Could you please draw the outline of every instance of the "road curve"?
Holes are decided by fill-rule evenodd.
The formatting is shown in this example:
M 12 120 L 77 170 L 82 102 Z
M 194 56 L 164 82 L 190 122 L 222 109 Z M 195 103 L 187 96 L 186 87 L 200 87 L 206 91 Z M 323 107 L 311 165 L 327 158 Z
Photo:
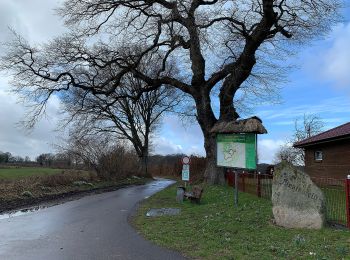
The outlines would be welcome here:
M 80 199 L 19 216 L 9 217 L 0 216 L 0 259 L 52 260 L 59 259 L 85 260 L 94 259 L 98 260 L 111 259 L 185 259 L 181 254 L 156 246 L 139 235 L 128 223 L 127 219 L 138 202 L 172 184 L 172 181 L 159 179 L 146 185 L 125 188 L 112 192 L 84 197 Z

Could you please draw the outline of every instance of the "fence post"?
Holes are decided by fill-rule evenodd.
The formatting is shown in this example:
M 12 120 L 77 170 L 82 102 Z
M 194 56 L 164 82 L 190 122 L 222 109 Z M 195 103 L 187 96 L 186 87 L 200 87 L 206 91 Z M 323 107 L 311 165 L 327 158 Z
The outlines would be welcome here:
M 348 175 L 346 180 L 345 181 L 346 197 L 346 206 L 347 222 L 347 226 L 350 230 L 350 175 Z
M 243 171 L 242 176 L 242 191 L 245 192 L 245 174 Z
M 257 177 L 257 196 L 260 197 L 261 197 L 261 184 L 260 175 L 258 172 Z
M 232 171 L 230 172 L 232 175 L 232 179 L 233 187 L 236 187 L 236 175 L 234 170 L 230 170 Z

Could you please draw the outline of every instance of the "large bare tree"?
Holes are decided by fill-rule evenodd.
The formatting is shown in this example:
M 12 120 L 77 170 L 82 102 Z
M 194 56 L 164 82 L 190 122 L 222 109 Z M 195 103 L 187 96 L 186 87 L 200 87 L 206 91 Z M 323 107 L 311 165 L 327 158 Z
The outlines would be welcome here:
M 278 59 L 296 48 L 292 44 L 308 43 L 310 39 L 324 34 L 339 17 L 338 10 L 341 6 L 340 0 L 239 0 L 235 1 L 223 0 L 115 0 L 111 1 L 97 0 L 67 0 L 59 11 L 70 29 L 70 33 L 38 48 L 34 48 L 19 37 L 9 45 L 9 49 L 2 60 L 2 68 L 15 72 L 14 82 L 15 90 L 38 104 L 33 115 L 40 115 L 46 102 L 54 93 L 76 88 L 97 96 L 108 96 L 115 100 L 126 96 L 117 90 L 123 87 L 121 81 L 128 73 L 148 84 L 142 91 L 150 91 L 168 84 L 192 97 L 195 104 L 197 120 L 203 132 L 207 163 L 205 177 L 209 183 L 217 183 L 223 179 L 223 174 L 216 166 L 216 152 L 215 135 L 211 133 L 212 127 L 220 120 L 230 121 L 238 118 L 234 98 L 246 91 L 246 93 L 263 93 L 259 89 L 269 88 L 268 77 L 279 75 L 282 64 Z M 151 55 L 161 56 L 159 70 L 155 77 L 143 71 L 139 64 Z M 178 74 L 170 76 L 163 73 L 174 61 L 180 69 Z M 212 105 L 212 93 L 218 93 L 219 111 L 215 115 Z M 113 69 L 113 76 L 105 79 L 105 69 Z M 138 98 L 142 92 L 138 92 L 132 98 Z M 137 49 L 128 47 L 138 45 Z

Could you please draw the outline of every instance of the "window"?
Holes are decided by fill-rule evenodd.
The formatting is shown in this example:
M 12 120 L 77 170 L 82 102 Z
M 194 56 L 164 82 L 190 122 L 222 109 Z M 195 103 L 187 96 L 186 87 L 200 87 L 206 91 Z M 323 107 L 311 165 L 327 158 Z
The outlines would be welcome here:
M 315 161 L 322 161 L 323 157 L 322 151 L 315 151 L 314 157 L 315 155 Z

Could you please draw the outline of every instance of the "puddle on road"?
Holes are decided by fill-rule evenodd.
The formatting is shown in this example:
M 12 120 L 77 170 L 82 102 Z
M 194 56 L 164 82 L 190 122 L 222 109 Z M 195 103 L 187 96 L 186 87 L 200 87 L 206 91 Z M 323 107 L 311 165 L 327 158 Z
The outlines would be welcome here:
M 175 181 L 164 179 L 156 179 L 155 182 L 153 182 L 143 187 L 142 188 L 143 191 L 145 196 L 149 196 L 165 188 L 174 183 L 175 183 Z
M 24 209 L 6 213 L 2 214 L 0 214 L 0 220 L 6 219 L 10 219 L 14 217 L 20 216 L 36 212 L 43 209 L 47 208 L 50 206 L 40 205 L 42 206 L 37 206 L 32 208 Z M 145 189 L 149 192 L 150 190 L 152 193 L 162 189 L 170 185 L 171 184 L 175 182 L 167 179 L 156 178 L 156 181 L 150 185 L 146 185 L 147 189 Z M 146 200 L 149 196 L 150 195 L 146 194 L 145 198 Z
M 47 208 L 47 206 L 37 206 L 37 207 L 26 209 L 24 209 L 7 213 L 3 214 L 0 214 L 0 220 L 13 218 L 14 217 L 25 215 L 31 213 L 36 212 L 45 208 Z

